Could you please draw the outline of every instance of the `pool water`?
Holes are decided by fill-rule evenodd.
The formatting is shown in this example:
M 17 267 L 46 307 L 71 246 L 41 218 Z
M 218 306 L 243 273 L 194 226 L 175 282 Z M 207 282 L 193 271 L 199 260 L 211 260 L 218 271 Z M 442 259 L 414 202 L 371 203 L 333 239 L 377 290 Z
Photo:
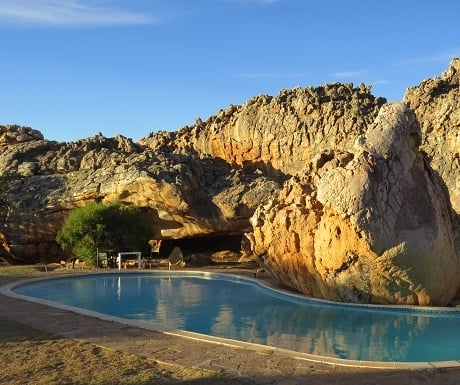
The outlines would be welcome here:
M 451 361 L 460 359 L 460 312 L 450 311 L 441 312 L 437 311 L 341 305 L 328 302 L 311 300 L 270 289 L 253 280 L 219 274 L 162 273 L 110 274 L 92 275 L 48 280 L 27 284 L 14 289 L 15 293 L 65 304 L 123 318 L 140 320 L 161 324 L 163 328 L 178 329 L 237 340 L 283 348 L 300 352 L 337 358 L 370 361 L 401 362 Z

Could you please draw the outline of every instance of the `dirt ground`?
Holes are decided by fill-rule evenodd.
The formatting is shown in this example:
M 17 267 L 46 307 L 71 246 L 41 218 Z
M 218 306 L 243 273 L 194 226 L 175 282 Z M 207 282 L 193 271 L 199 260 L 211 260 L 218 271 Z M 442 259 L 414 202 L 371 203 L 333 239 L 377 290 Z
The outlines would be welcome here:
M 29 384 L 42 385 L 110 385 L 117 384 L 121 385 L 166 384 L 192 384 L 199 380 L 201 384 L 235 384 L 234 380 L 222 377 L 213 372 L 170 365 L 161 364 L 147 358 L 103 348 L 92 344 L 51 335 L 20 324 L 16 322 L 0 318 L 0 377 L 0 384 L 17 385 Z

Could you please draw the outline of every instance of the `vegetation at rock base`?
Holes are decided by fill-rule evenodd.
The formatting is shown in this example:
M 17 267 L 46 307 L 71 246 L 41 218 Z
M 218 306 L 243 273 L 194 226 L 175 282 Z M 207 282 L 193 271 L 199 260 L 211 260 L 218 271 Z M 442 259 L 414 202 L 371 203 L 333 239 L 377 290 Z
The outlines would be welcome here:
M 73 255 L 88 264 L 95 264 L 97 250 L 112 250 L 137 251 L 146 249 L 149 238 L 152 233 L 152 228 L 148 221 L 147 215 L 137 206 L 126 206 L 119 203 L 105 204 L 92 202 L 82 207 L 73 209 L 63 226 L 56 236 L 57 243 L 64 249 L 70 248 Z

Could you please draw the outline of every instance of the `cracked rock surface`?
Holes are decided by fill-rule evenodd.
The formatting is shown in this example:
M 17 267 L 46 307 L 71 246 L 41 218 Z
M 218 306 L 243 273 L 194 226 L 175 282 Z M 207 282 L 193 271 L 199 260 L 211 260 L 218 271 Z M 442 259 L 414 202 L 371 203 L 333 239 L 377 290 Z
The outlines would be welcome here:
M 286 182 L 279 196 L 259 208 L 251 219 L 254 231 L 247 235 L 252 249 L 266 270 L 287 285 L 314 297 L 339 301 L 385 304 L 446 305 L 455 295 L 459 287 L 460 260 L 455 248 L 456 215 L 452 208 L 446 186 L 437 173 L 432 170 L 426 158 L 419 150 L 422 135 L 419 124 L 413 112 L 401 103 L 390 103 L 382 107 L 376 119 L 363 137 L 358 138 L 352 151 L 323 151 L 300 173 Z

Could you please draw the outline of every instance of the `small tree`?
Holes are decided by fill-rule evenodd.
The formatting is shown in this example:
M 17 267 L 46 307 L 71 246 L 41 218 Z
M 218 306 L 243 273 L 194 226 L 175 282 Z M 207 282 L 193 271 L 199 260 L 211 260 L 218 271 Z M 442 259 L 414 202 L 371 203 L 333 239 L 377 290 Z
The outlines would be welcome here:
M 82 207 L 72 210 L 72 211 L 61 229 L 56 236 L 56 241 L 63 249 L 70 248 L 74 256 L 90 264 L 95 264 L 97 248 L 105 250 L 113 250 L 136 251 L 146 248 L 147 242 L 152 233 L 152 229 L 145 214 L 139 207 L 131 205 L 125 206 L 119 203 L 106 204 L 96 203 L 90 203 Z

